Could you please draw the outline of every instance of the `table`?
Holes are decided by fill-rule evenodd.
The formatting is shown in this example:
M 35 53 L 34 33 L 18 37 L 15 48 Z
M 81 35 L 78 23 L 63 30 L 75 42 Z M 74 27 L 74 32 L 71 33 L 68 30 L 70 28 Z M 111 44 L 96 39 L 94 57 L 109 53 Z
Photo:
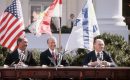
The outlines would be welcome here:
M 12 67 L 6 68 L 0 67 L 0 76 L 1 80 L 5 80 L 9 78 L 14 80 L 14 79 L 18 80 L 16 79 L 23 78 L 46 78 L 52 80 L 50 79 L 57 78 L 75 78 L 81 80 L 82 80 L 87 77 L 88 78 L 95 78 L 95 80 L 98 78 L 109 78 L 113 80 L 129 80 L 130 78 L 130 67 L 95 67 L 97 68 L 93 67 L 89 67 L 75 66 L 59 67 L 44 67 L 44 68 L 40 66 L 33 66 L 35 67 L 29 66 L 31 67 L 24 67 L 18 68 Z

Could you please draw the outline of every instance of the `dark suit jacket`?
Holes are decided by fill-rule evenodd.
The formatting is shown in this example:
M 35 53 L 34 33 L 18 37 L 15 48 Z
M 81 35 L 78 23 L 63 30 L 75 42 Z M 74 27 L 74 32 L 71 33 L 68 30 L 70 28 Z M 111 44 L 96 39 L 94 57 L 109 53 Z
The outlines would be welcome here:
M 4 64 L 10 66 L 11 66 L 11 64 L 15 62 L 17 64 L 18 63 L 20 59 L 19 58 L 18 50 L 17 49 L 13 52 L 8 54 L 5 60 Z M 27 54 L 27 58 L 24 62 L 26 65 L 31 66 L 36 66 L 36 62 L 33 58 L 32 53 L 30 51 L 26 50 L 25 53 Z
M 88 55 L 87 53 L 83 62 L 83 65 L 88 65 L 88 64 L 91 60 L 92 62 L 97 61 L 97 57 L 96 56 L 95 51 L 92 51 L 88 53 Z M 110 67 L 111 66 L 112 67 L 116 66 L 116 65 L 113 60 L 109 53 L 108 53 L 104 51 L 103 52 L 103 60 L 111 63 Z
M 49 49 L 46 50 L 40 54 L 40 65 L 55 66 L 54 65 L 54 64 L 49 58 L 49 57 L 52 58 L 51 51 L 50 53 Z M 62 65 L 67 66 L 68 64 L 66 60 L 62 59 L 61 64 Z

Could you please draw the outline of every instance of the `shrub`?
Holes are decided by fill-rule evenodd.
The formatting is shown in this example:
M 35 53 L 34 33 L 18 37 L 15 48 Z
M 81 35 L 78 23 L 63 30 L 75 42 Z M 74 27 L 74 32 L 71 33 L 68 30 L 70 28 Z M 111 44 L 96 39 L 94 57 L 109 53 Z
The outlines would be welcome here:
M 130 66 L 130 45 L 125 41 L 123 37 L 116 35 L 114 35 L 105 33 L 101 35 L 96 37 L 96 38 L 100 38 L 104 40 L 105 44 L 105 50 L 109 52 L 109 54 L 110 52 L 113 59 L 118 66 Z M 77 50 L 78 54 L 76 56 L 72 56 L 70 55 L 71 53 L 66 55 L 66 59 L 68 59 L 68 60 L 71 66 L 72 65 L 82 65 L 82 61 L 84 57 L 84 56 L 88 51 L 84 49 L 79 49 Z M 81 52 L 78 52 L 79 51 Z
M 4 62 L 8 52 L 6 48 L 0 46 L 0 66 L 3 66 L 4 64 Z
M 68 53 L 66 53 L 65 57 L 67 61 L 68 61 L 70 66 L 81 66 L 82 64 L 83 58 L 84 60 L 85 55 L 88 51 L 88 50 L 81 48 L 78 49 L 73 51 L 72 51 Z M 73 56 L 73 54 L 74 54 L 74 55 Z
M 105 33 L 95 38 L 102 38 L 104 41 L 106 45 L 105 49 L 109 52 L 110 52 L 112 57 L 118 66 L 130 66 L 130 45 L 126 42 L 122 36 L 114 35 Z
M 105 33 L 101 35 L 96 37 L 96 38 L 100 38 L 103 39 L 106 45 L 105 50 L 111 53 L 111 55 L 115 62 L 118 66 L 130 66 L 130 45 L 125 41 L 123 37 L 116 35 L 114 35 Z M 78 66 L 82 65 L 82 63 L 84 56 L 88 51 L 88 50 L 83 49 L 79 49 L 76 51 L 74 52 L 78 55 L 74 56 L 76 55 L 71 55 L 71 53 L 65 55 L 66 60 L 67 59 L 71 66 Z M 3 49 L 0 45 L 0 65 L 3 65 L 5 58 L 7 54 L 7 51 L 4 47 Z M 38 65 L 40 61 L 39 57 L 40 59 L 40 50 L 36 49 L 33 49 L 32 52 L 33 52 L 33 56 L 37 62 Z
M 40 50 L 36 49 L 32 49 L 31 52 L 32 50 L 33 57 L 36 61 L 37 65 L 40 65 L 40 52 L 41 54 Z

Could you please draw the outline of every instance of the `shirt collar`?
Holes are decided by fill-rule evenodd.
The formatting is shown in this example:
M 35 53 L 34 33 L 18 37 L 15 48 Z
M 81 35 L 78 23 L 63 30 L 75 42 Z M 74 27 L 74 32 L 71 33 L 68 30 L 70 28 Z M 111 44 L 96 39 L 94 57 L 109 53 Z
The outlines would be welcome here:
M 95 51 L 96 57 L 98 53 L 101 54 L 104 52 L 100 51 L 102 52 L 97 52 L 95 49 Z
M 52 51 L 49 47 L 49 51 L 52 53 L 53 51 L 55 54 L 55 49 Z
M 18 53 L 21 54 L 25 52 L 23 51 L 18 48 Z

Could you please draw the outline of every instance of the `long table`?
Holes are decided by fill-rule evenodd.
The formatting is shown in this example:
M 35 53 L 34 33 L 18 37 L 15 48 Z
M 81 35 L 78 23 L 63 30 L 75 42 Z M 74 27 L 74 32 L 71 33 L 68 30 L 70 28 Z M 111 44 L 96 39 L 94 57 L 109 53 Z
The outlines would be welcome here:
M 110 78 L 112 80 L 130 80 L 130 67 L 95 67 L 97 68 L 93 67 L 88 67 L 76 66 L 60 67 L 46 67 L 36 66 L 34 67 L 25 67 L 27 68 L 23 67 L 18 68 L 12 67 L 6 68 L 0 67 L 0 80 L 4 80 L 11 79 L 16 80 L 14 79 L 18 80 L 20 78 L 35 78 L 33 79 L 40 78 L 45 78 L 50 80 L 54 78 L 75 78 L 79 80 L 83 80 L 85 78 L 95 78 L 95 80 L 99 78 Z

